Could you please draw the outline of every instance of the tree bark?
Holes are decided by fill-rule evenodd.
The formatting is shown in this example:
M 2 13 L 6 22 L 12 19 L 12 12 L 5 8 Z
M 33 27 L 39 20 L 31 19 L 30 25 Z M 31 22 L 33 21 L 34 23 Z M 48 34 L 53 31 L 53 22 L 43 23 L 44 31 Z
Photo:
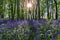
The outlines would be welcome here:
M 49 20 L 49 7 L 48 0 L 47 1 L 46 5 L 47 3 L 47 16 Z
M 11 20 L 14 20 L 14 16 L 13 9 L 13 4 L 12 0 L 10 0 L 11 5 L 10 3 L 11 9 Z
M 54 0 L 56 9 L 56 19 L 58 19 L 58 15 L 57 4 L 57 0 Z
M 4 18 L 4 16 L 3 12 L 4 10 L 3 9 L 4 5 L 3 7 L 4 0 L 2 0 L 0 3 L 0 17 L 3 18 Z
M 38 13 L 37 11 L 38 15 L 38 19 L 40 19 L 40 0 L 37 0 L 37 5 Z
M 17 20 L 21 19 L 20 18 L 20 0 L 17 0 Z

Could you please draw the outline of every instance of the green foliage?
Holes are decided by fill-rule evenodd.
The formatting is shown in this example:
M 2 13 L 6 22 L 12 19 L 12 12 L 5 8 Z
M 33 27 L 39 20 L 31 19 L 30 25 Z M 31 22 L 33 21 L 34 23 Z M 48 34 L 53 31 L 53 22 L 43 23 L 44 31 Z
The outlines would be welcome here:
M 27 11 L 26 10 L 24 10 L 23 6 L 24 6 L 24 0 L 22 1 L 22 0 L 17 1 L 17 0 L 3 0 L 2 1 L 0 0 L 0 14 L 1 16 L 5 16 L 3 18 L 7 18 L 7 19 L 24 19 L 24 17 L 27 18 Z M 40 10 L 39 13 L 40 13 L 40 18 L 42 16 L 43 19 L 44 15 L 47 11 L 48 10 L 49 13 L 49 17 L 51 17 L 52 19 L 55 19 L 54 16 L 53 16 L 55 13 L 57 13 L 59 19 L 60 18 L 59 16 L 60 16 L 60 11 L 59 10 L 60 10 L 60 7 L 59 7 L 60 5 L 59 5 L 60 1 L 58 0 L 56 2 L 54 0 L 53 1 L 52 0 L 49 0 L 47 1 L 47 0 L 41 0 L 39 1 L 39 6 L 40 8 L 39 8 Z M 56 2 L 57 2 L 57 6 L 59 9 L 56 10 Z M 33 12 L 34 13 L 35 12 L 35 15 L 36 15 L 36 11 Z M 48 2 L 48 5 L 46 3 Z M 50 7 L 51 7 L 51 10 L 50 10 Z M 49 12 L 49 9 L 51 12 Z M 46 10 L 47 7 L 48 9 Z M 56 12 L 56 11 L 58 11 Z M 24 14 L 24 13 L 26 13 Z M 48 7 L 49 7 L 49 8 Z M 52 11 L 51 10 L 52 10 Z M 48 15 L 47 15 L 48 16 Z M 51 16 L 52 15 L 52 16 Z M 36 19 L 37 19 L 37 18 Z

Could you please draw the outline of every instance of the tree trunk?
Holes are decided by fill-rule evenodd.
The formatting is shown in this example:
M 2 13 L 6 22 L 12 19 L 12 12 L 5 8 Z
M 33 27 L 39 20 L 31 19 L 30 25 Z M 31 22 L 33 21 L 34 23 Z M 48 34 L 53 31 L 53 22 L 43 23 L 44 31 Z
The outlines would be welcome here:
M 4 8 L 5 9 L 4 5 L 5 7 L 4 3 L 5 5 L 5 0 L 3 0 L 2 7 L 3 5 L 2 9 L 2 13 L 1 17 L 4 18 L 4 10 L 5 12 Z
M 40 19 L 40 0 L 37 0 L 37 6 L 38 12 L 37 10 L 38 15 L 38 19 Z
M 0 3 L 1 7 L 0 5 L 0 17 L 3 18 L 4 18 L 3 9 L 4 6 L 3 5 L 4 0 L 2 0 Z
M 12 0 L 10 0 L 11 5 L 10 3 L 11 7 L 11 20 L 14 20 L 14 16 L 13 9 L 13 4 Z
M 21 19 L 20 18 L 20 0 L 17 0 L 17 20 Z
M 57 0 L 54 0 L 56 8 L 56 19 L 58 19 L 58 15 L 57 4 Z
M 50 19 L 49 16 L 49 7 L 48 0 L 47 1 L 47 15 L 48 19 Z

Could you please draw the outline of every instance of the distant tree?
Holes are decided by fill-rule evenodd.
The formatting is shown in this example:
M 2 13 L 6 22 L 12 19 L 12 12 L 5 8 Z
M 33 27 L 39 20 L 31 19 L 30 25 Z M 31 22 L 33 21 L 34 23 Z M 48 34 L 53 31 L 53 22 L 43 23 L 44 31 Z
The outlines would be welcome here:
M 0 0 L 0 17 L 3 18 L 4 18 L 4 8 L 3 10 L 4 5 L 2 4 L 4 4 L 4 0 Z
M 20 0 L 17 0 L 17 20 L 20 19 Z
M 48 4 L 49 0 L 46 0 L 47 10 L 47 16 L 49 20 L 49 2 Z
M 58 15 L 57 4 L 57 0 L 54 0 L 56 9 L 56 19 L 58 19 Z
M 38 19 L 40 19 L 40 0 L 37 0 L 37 6 L 38 12 L 37 10 L 38 15 Z
M 14 20 L 14 16 L 13 7 L 13 2 L 14 1 L 10 0 L 10 4 L 11 10 L 10 8 L 11 12 L 11 20 Z

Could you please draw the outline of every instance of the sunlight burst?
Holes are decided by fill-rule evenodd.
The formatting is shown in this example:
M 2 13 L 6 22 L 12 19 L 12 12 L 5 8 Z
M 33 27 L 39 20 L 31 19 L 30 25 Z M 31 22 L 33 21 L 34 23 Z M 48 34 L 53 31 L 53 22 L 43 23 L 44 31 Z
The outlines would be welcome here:
M 32 7 L 32 3 L 27 3 L 27 8 L 31 8 Z

